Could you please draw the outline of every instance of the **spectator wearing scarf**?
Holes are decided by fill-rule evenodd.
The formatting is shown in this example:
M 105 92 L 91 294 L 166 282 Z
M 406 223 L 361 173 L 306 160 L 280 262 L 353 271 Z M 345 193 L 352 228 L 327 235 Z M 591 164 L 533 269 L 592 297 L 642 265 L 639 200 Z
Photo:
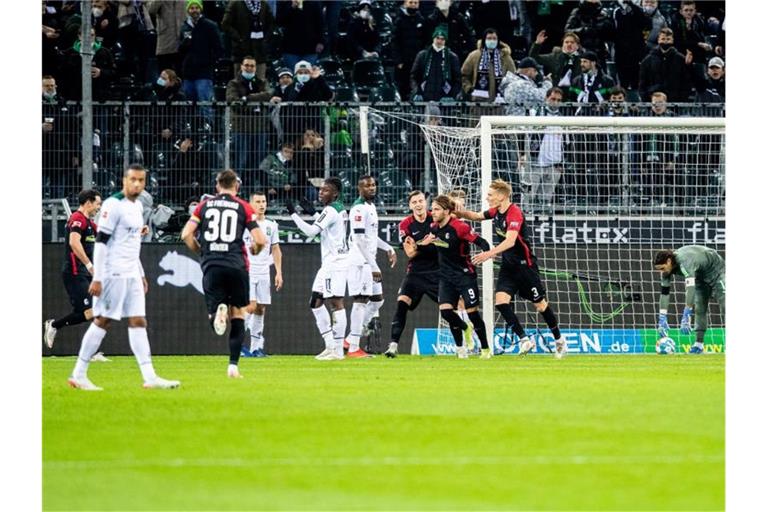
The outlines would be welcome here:
M 516 68 L 511 55 L 511 48 L 506 44 L 499 41 L 497 31 L 491 27 L 485 30 L 483 40 L 478 41 L 476 50 L 470 53 L 461 68 L 463 92 L 473 101 L 486 102 L 503 101 L 499 85 L 507 72 L 515 72 Z
M 413 101 L 438 101 L 444 98 L 454 99 L 460 93 L 461 74 L 458 56 L 447 47 L 447 30 L 439 25 L 433 32 L 433 42 L 431 46 L 423 50 L 417 55 L 411 70 L 411 87 Z
M 615 85 L 612 78 L 599 69 L 597 59 L 597 55 L 591 51 L 585 51 L 581 57 L 581 68 L 582 72 L 574 81 L 570 89 L 572 97 L 579 103 L 603 103 L 606 99 L 608 91 L 612 89 Z
M 256 76 L 265 81 L 269 46 L 271 42 L 271 36 L 275 25 L 274 18 L 269 6 L 265 0 L 230 0 L 227 5 L 221 26 L 223 31 L 230 36 L 232 43 L 232 58 L 236 68 L 236 74 L 239 73 L 240 63 L 247 54 L 254 57 L 257 63 Z

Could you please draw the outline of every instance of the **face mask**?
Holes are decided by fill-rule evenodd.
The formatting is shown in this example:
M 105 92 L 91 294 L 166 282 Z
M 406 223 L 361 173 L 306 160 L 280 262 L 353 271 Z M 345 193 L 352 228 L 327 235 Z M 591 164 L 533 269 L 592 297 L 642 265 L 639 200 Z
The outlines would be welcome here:
M 442 11 L 446 11 L 449 10 L 450 6 L 451 5 L 450 0 L 438 0 L 436 3 L 437 8 Z
M 367 10 L 363 10 L 359 12 L 359 17 L 364 20 L 367 20 L 371 18 L 371 15 L 369 11 Z
M 92 13 L 93 17 L 97 18 L 101 17 L 104 13 L 104 10 L 99 8 L 92 8 Z
M 43 92 L 43 96 L 46 98 L 50 99 L 55 97 L 56 96 L 56 92 L 55 91 L 51 93 L 47 92 Z
M 420 10 L 417 8 L 410 8 L 410 7 L 405 9 L 408 15 L 414 15 Z
M 242 77 L 247 80 L 251 80 L 255 77 L 255 73 L 242 71 L 241 74 Z
M 157 85 L 162 86 L 160 87 L 165 87 L 167 83 L 168 82 L 161 77 L 158 77 L 157 82 L 156 80 Z
M 655 12 L 656 8 L 652 6 L 643 6 L 643 10 L 646 15 L 651 15 Z
M 496 49 L 498 44 L 498 40 L 488 39 L 485 40 L 486 47 L 487 49 L 492 50 Z
M 296 77 L 297 81 L 303 84 L 305 84 L 310 79 L 310 75 L 308 74 L 298 74 Z
M 667 51 L 674 45 L 671 43 L 660 43 L 659 46 L 660 47 L 662 51 Z
M 438 47 L 434 42 L 432 46 L 436 52 L 439 52 L 443 50 L 444 46 L 440 46 Z

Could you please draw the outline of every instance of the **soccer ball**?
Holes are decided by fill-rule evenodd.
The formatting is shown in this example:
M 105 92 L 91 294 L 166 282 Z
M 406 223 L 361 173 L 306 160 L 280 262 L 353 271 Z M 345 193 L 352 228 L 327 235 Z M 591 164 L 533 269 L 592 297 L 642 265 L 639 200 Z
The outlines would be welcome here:
M 674 353 L 676 349 L 676 346 L 674 340 L 668 337 L 663 337 L 656 341 L 656 352 L 662 355 Z

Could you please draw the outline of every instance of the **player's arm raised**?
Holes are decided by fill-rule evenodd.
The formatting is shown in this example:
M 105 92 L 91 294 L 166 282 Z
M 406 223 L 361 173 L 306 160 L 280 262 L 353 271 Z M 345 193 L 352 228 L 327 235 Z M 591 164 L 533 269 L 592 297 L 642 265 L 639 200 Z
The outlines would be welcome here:
M 465 209 L 458 204 L 454 213 L 458 218 L 473 221 L 481 221 L 486 220 L 484 213 L 480 212 L 475 212 Z

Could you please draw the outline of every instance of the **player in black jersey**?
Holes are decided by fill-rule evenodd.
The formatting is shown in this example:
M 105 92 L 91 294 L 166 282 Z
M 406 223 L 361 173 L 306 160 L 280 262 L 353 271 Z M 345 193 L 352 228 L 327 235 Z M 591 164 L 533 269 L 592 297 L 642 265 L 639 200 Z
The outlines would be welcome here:
M 478 221 L 492 219 L 496 246 L 492 249 L 479 254 L 473 258 L 473 263 L 478 264 L 502 254 L 502 262 L 496 285 L 495 304 L 496 308 L 520 339 L 520 354 L 527 354 L 536 345 L 527 336 L 512 307 L 512 297 L 516 294 L 532 303 L 537 311 L 543 316 L 555 339 L 555 357 L 559 359 L 567 352 L 567 345 L 561 335 L 556 316 L 546 299 L 546 292 L 540 278 L 536 258 L 532 251 L 530 231 L 522 211 L 516 204 L 511 203 L 511 186 L 502 180 L 493 180 L 487 194 L 487 199 L 490 209 L 483 212 L 458 211 L 457 215 L 465 219 Z
M 471 262 L 469 244 L 475 244 L 485 252 L 491 249 L 490 244 L 472 230 L 470 226 L 451 215 L 455 208 L 453 201 L 447 195 L 439 195 L 432 201 L 432 215 L 434 222 L 431 227 L 430 234 L 417 243 L 421 245 L 432 244 L 437 247 L 440 279 L 439 284 L 438 300 L 441 317 L 448 323 L 457 346 L 457 354 L 459 358 L 468 358 L 467 347 L 463 345 L 463 338 L 472 337 L 472 327 L 462 320 L 455 311 L 460 297 L 463 299 L 468 315 L 481 344 L 481 359 L 489 359 L 491 355 L 488 343 L 485 324 L 479 311 L 480 298 L 475 267 Z
M 217 335 L 225 334 L 228 315 L 231 325 L 229 340 L 230 356 L 228 370 L 228 377 L 239 378 L 238 364 L 245 333 L 244 323 L 245 309 L 249 302 L 248 259 L 242 233 L 247 229 L 251 233 L 253 244 L 250 249 L 255 255 L 265 246 L 266 240 L 256 221 L 256 215 L 249 203 L 238 197 L 239 179 L 233 170 L 225 170 L 218 174 L 216 182 L 217 195 L 202 202 L 196 208 L 182 233 L 182 238 L 191 250 L 201 254 L 201 265 L 203 272 L 203 288 L 210 321 Z M 199 226 L 201 233 L 199 239 L 195 236 Z
M 385 355 L 390 358 L 396 357 L 398 352 L 398 344 L 406 323 L 407 312 L 415 309 L 425 294 L 437 303 L 438 299 L 439 279 L 439 270 L 437 250 L 434 245 L 421 246 L 416 243 L 429 235 L 433 221 L 431 214 L 427 209 L 426 197 L 423 192 L 417 190 L 409 193 L 409 204 L 412 214 L 401 221 L 399 225 L 399 238 L 403 248 L 409 260 L 405 276 L 400 286 L 398 293 L 396 311 L 392 321 L 391 334 L 391 341 Z
M 82 190 L 78 195 L 79 208 L 70 216 L 66 224 L 65 251 L 64 262 L 62 268 L 62 278 L 73 309 L 71 313 L 57 320 L 51 319 L 46 320 L 44 338 L 48 348 L 52 348 L 58 329 L 68 326 L 76 325 L 92 319 L 92 299 L 88 291 L 91 282 L 93 270 L 92 258 L 97 228 L 92 219 L 100 208 L 102 199 L 98 190 Z

